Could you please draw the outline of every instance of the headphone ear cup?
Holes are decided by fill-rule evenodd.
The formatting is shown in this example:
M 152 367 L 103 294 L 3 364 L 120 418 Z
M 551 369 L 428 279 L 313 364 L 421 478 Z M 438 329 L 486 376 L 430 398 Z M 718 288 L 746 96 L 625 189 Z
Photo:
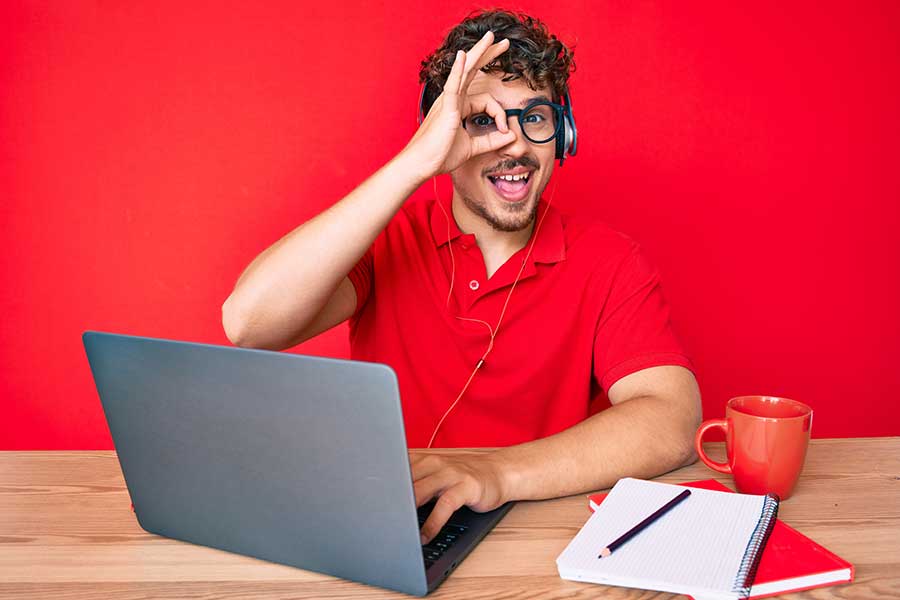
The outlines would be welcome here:
M 566 120 L 567 132 L 567 144 L 566 151 L 569 156 L 575 156 L 577 153 L 578 139 L 578 133 L 570 97 L 567 92 L 566 96 L 567 110 Z
M 556 145 L 556 154 L 554 158 L 559 161 L 560 166 L 562 166 L 562 162 L 566 154 L 566 143 L 565 138 L 568 137 L 569 131 L 569 123 L 567 119 L 563 118 L 564 123 L 564 130 L 561 136 L 558 135 L 554 141 Z
M 569 156 L 575 156 L 577 153 L 577 147 L 578 137 L 577 128 L 574 120 L 574 116 L 570 114 L 566 119 L 566 128 L 567 144 L 566 151 Z
M 563 135 L 557 137 L 556 152 L 556 157 L 560 162 L 560 166 L 562 166 L 566 156 L 574 156 L 577 151 L 577 128 L 575 124 L 570 96 L 567 91 L 564 96 L 564 105 L 563 122 L 564 128 Z
M 572 151 L 572 147 L 575 135 L 569 115 L 565 114 L 563 120 L 564 130 L 562 136 L 558 136 L 556 140 L 556 151 L 555 158 L 560 161 L 560 166 L 562 166 L 567 154 L 570 156 L 574 154 Z

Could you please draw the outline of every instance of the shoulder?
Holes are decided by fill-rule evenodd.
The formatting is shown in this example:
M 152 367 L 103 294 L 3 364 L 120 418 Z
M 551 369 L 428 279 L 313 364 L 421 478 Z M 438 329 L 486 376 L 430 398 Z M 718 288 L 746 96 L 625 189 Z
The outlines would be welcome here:
M 420 196 L 407 201 L 398 212 L 394 219 L 396 221 L 401 221 L 421 226 L 427 225 L 430 219 L 432 209 L 434 206 L 435 200 L 429 196 Z
M 639 290 L 654 288 L 661 278 L 655 264 L 649 259 L 638 241 L 626 234 L 615 229 L 598 218 L 563 218 L 566 243 L 566 268 L 571 276 L 581 281 L 586 294 L 597 301 L 599 306 L 606 306 L 609 301 L 621 296 L 623 298 Z
M 419 237 L 430 230 L 431 213 L 434 206 L 434 199 L 422 196 L 408 200 L 391 219 L 383 231 L 381 237 L 399 239 L 397 238 Z
M 561 220 L 564 232 L 567 255 L 571 257 L 592 265 L 598 269 L 613 267 L 642 254 L 640 244 L 630 236 L 612 227 L 597 217 L 584 217 L 561 214 Z
M 412 236 L 417 237 L 429 229 L 430 218 L 434 200 L 426 197 L 419 197 L 407 201 L 394 215 L 375 241 L 401 240 Z
M 427 197 L 411 198 L 397 211 L 382 231 L 377 236 L 373 245 L 374 255 L 384 261 L 404 263 L 410 257 L 428 253 L 434 246 L 431 223 L 431 215 L 435 200 Z

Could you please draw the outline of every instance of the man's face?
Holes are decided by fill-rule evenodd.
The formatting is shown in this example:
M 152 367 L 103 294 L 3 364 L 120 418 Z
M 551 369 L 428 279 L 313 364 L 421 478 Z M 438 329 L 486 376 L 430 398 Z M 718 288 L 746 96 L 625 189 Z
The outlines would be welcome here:
M 520 231 L 530 225 L 536 212 L 538 201 L 552 174 L 555 154 L 555 140 L 542 144 L 534 144 L 524 136 L 516 117 L 508 117 L 509 130 L 516 134 L 516 140 L 499 149 L 475 156 L 450 173 L 454 187 L 454 196 L 458 196 L 468 210 L 484 219 L 496 230 L 510 232 Z M 504 83 L 501 79 L 507 74 L 477 72 L 468 89 L 468 95 L 488 93 L 505 109 L 522 108 L 536 97 L 542 96 L 551 101 L 552 95 L 549 89 L 531 90 L 521 77 Z M 497 177 L 504 174 L 527 175 L 528 179 L 523 188 L 521 182 L 507 182 Z

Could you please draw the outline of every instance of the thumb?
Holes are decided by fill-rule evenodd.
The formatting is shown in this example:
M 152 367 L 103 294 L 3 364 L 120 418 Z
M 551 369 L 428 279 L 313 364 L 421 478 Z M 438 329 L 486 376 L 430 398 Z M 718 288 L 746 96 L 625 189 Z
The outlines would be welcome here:
M 496 150 L 515 141 L 516 135 L 511 129 L 504 134 L 498 130 L 486 135 L 471 138 L 472 146 L 472 156 Z

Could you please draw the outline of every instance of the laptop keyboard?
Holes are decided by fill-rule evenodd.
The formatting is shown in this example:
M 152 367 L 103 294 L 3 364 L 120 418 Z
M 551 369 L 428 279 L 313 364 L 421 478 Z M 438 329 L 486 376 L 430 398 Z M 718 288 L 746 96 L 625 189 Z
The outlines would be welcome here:
M 453 523 L 451 519 L 430 542 L 422 547 L 424 561 L 426 569 L 430 568 L 434 563 L 445 552 L 467 531 L 468 527 L 464 525 Z M 434 507 L 434 502 L 432 501 L 418 508 L 418 519 L 420 528 L 422 527 Z

